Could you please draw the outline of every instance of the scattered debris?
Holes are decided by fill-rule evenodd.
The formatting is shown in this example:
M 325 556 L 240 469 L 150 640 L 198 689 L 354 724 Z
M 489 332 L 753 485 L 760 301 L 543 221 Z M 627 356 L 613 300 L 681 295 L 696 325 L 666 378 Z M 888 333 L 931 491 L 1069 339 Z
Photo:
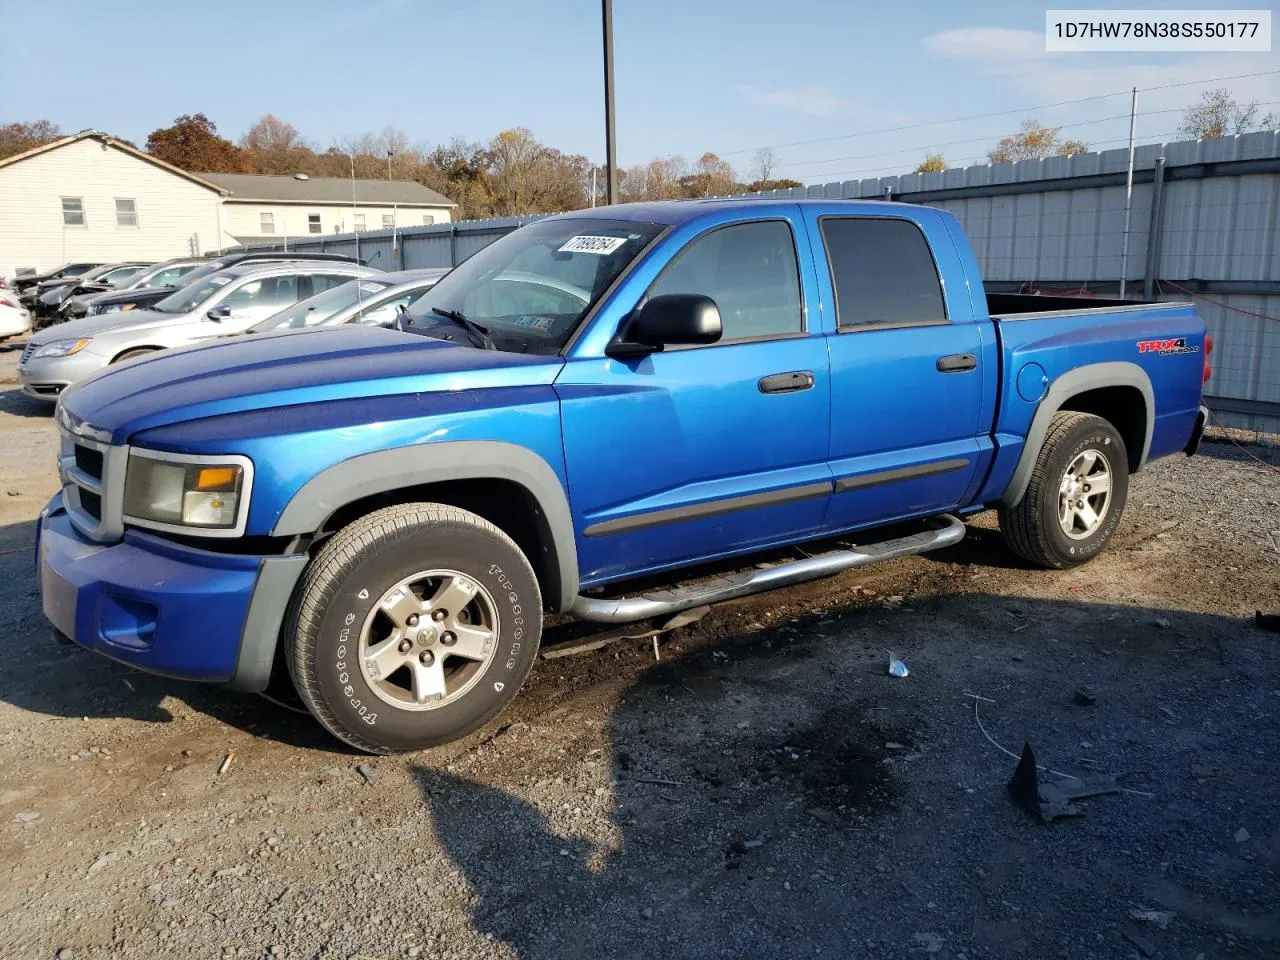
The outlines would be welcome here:
M 369 786 L 374 786 L 378 783 L 378 778 L 374 769 L 368 763 L 360 763 L 355 768 Z
M 1113 776 L 1101 775 L 1056 782 L 1040 782 L 1034 755 L 1030 744 L 1025 742 L 1021 758 L 1007 786 L 1014 802 L 1046 823 L 1058 817 L 1082 815 L 1085 810 L 1072 802 L 1079 799 L 1120 792 Z
M 1166 929 L 1176 915 L 1174 911 L 1153 909 L 1144 907 L 1140 907 L 1130 911 L 1130 919 L 1154 924 L 1162 930 Z
M 631 782 L 659 785 L 665 786 L 678 787 L 685 786 L 682 782 L 656 778 L 649 778 L 631 777 Z
M 655 661 L 661 661 L 660 653 L 658 635 L 654 634 L 652 638 L 652 644 Z
M 1157 708 L 1172 720 L 1177 722 L 1178 718 L 1173 710 L 1167 706 L 1162 704 L 1158 704 Z
M 8 496 L 13 497 L 17 497 L 21 495 L 20 491 L 16 489 L 8 489 L 6 492 Z
M 227 772 L 234 761 L 235 755 L 233 751 L 228 751 L 218 769 L 216 774 L 221 775 Z
M 241 877 L 245 875 L 248 869 L 246 865 L 243 864 L 233 867 L 219 869 L 214 872 L 214 878 L 237 877 Z
M 1097 694 L 1091 687 L 1085 686 L 1080 686 L 1074 692 L 1074 700 L 1077 705 L 1086 706 L 1090 706 L 1096 703 L 1097 699 Z
M 754 838 L 744 841 L 742 845 L 744 849 L 752 849 L 760 847 L 764 844 L 763 834 L 762 834 Z
M 905 662 L 895 657 L 894 653 L 890 650 L 886 650 L 889 659 L 888 668 L 888 675 L 899 678 L 905 678 L 909 676 L 909 668 Z
M 1259 610 L 1255 610 L 1255 626 L 1265 631 L 1280 633 L 1280 614 L 1264 614 Z
M 1129 931 L 1125 931 L 1124 936 L 1144 957 L 1153 957 L 1157 951 L 1156 946 L 1149 941 L 1137 934 Z
M 114 863 L 119 859 L 119 853 L 112 851 L 100 854 L 89 866 L 86 872 L 86 876 L 91 876 L 99 872 Z
M 1248 841 L 1252 838 L 1249 832 L 1246 828 L 1242 827 L 1234 833 L 1234 838 L 1237 843 L 1243 843 Z
M 22 811 L 14 815 L 14 821 L 21 823 L 31 823 L 40 819 L 42 815 L 39 811 Z
M 193 756 L 193 751 L 188 748 L 181 751 L 183 757 L 189 758 Z
M 1162 618 L 1157 618 L 1153 621 L 1154 625 L 1161 629 L 1169 629 L 1171 626 L 1171 622 L 1166 618 L 1160 617 Z

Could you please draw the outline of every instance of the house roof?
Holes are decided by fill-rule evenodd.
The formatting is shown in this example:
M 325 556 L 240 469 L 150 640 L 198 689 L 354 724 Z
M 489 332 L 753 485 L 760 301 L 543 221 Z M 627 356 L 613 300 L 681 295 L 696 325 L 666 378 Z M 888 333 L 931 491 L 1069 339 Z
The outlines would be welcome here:
M 285 202 L 350 205 L 353 201 L 353 184 L 351 179 L 310 177 L 303 179 L 287 175 L 265 175 L 204 173 L 199 175 L 229 192 L 231 201 Z M 365 179 L 356 179 L 354 183 L 354 202 L 367 204 L 445 207 L 456 207 L 455 203 L 436 191 L 414 181 Z
M 176 166 L 151 155 L 124 141 L 115 138 L 100 131 L 90 129 L 79 132 L 0 160 L 0 168 L 11 165 L 43 153 L 49 152 L 86 139 L 93 139 L 112 147 L 220 194 L 226 194 L 226 189 L 199 174 L 190 173 Z

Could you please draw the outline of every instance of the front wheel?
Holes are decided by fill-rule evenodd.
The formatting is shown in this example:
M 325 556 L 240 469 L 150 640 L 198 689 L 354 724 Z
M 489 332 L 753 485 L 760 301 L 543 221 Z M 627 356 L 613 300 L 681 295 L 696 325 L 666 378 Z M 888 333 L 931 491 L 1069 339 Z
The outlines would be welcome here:
M 525 556 L 508 536 L 479 516 L 451 506 L 417 502 L 381 509 L 345 527 L 326 544 L 308 568 L 296 593 L 285 632 L 286 658 L 297 692 L 314 716 L 335 736 L 354 747 L 372 753 L 412 751 L 449 742 L 470 733 L 496 716 L 518 691 L 534 663 L 541 632 L 541 598 L 536 578 Z
M 1082 564 L 1100 552 L 1113 537 L 1126 505 L 1128 481 L 1128 454 L 1122 437 L 1111 423 L 1094 415 L 1068 411 L 1054 414 L 1037 459 L 1026 491 L 1017 505 L 999 510 L 1000 525 L 1008 546 L 1023 558 L 1046 568 L 1061 569 Z

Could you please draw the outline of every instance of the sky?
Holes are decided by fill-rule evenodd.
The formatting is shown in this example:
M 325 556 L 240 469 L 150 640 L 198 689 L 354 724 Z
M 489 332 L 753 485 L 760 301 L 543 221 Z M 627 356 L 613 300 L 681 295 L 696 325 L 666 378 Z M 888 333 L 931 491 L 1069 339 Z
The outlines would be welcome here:
M 952 167 L 981 162 L 988 147 L 1032 117 L 1098 149 L 1124 147 L 1128 138 L 1129 88 L 1139 86 L 1138 142 L 1175 140 L 1181 110 L 1208 88 L 1222 86 L 1280 116 L 1280 53 L 1045 53 L 1043 7 L 999 0 L 961 4 L 939 0 L 863 3 L 846 0 L 614 0 L 618 161 L 623 167 L 661 156 L 718 153 L 750 179 L 758 147 L 774 146 L 779 164 L 772 174 L 815 183 L 908 172 L 929 152 L 942 152 Z M 291 123 L 320 148 L 391 125 L 419 144 L 488 139 L 502 129 L 524 125 L 546 144 L 604 162 L 602 61 L 599 0 L 224 0 L 218 5 L 152 0 L 0 0 L 5 49 L 0 61 L 0 122 L 48 119 L 70 132 L 92 127 L 137 142 L 182 114 L 203 112 L 232 140 L 268 111 Z M 1155 4 L 1095 2 L 1095 8 L 1155 8 Z M 1248 0 L 1218 5 L 1199 0 L 1195 7 L 1241 9 Z M 1214 78 L 1266 72 L 1270 75 L 1203 83 Z M 1085 103 L 1045 106 L 1090 97 Z

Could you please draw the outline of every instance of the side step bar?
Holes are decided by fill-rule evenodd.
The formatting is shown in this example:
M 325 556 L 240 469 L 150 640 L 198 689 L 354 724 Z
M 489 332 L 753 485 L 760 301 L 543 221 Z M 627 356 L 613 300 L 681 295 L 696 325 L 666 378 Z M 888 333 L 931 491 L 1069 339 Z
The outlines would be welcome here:
M 942 525 L 937 529 L 845 550 L 840 550 L 764 569 L 742 572 L 701 582 L 691 586 L 659 591 L 632 598 L 600 599 L 578 595 L 571 612 L 581 619 L 605 623 L 624 623 L 672 614 L 695 607 L 724 601 L 825 577 L 856 567 L 921 553 L 950 546 L 963 539 L 966 529 L 963 521 L 951 514 L 936 518 Z

